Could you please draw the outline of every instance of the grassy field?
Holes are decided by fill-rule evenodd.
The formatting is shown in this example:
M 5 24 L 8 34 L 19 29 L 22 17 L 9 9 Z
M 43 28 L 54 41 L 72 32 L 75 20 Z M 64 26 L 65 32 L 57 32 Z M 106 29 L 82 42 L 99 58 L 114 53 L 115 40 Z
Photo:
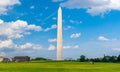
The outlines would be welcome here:
M 36 62 L 38 63 L 32 62 L 34 63 L 0 63 L 0 72 L 120 72 L 120 64 L 110 63 L 98 63 L 92 64 L 88 63 L 72 62 Z

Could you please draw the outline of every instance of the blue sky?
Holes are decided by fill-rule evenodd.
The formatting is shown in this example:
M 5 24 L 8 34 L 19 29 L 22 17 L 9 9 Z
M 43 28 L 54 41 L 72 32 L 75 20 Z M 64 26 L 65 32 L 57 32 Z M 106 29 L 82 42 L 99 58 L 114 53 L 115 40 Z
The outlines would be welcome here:
M 62 7 L 63 15 L 63 58 L 78 58 L 81 54 L 85 55 L 90 58 L 93 57 L 103 57 L 104 54 L 109 55 L 116 55 L 116 56 L 120 54 L 120 32 L 119 34 L 120 28 L 120 0 L 13 0 L 0 0 L 0 55 L 3 56 L 10 57 L 18 55 L 27 55 L 33 57 L 44 57 L 54 59 L 56 58 L 56 44 L 57 24 L 57 11 L 60 5 Z

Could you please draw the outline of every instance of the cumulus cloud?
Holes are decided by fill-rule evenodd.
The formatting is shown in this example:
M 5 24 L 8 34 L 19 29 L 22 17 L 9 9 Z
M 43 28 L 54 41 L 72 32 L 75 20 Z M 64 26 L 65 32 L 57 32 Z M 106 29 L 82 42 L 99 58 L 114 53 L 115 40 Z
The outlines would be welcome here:
M 81 36 L 81 33 L 74 33 L 76 34 L 71 34 L 70 38 L 77 38 Z
M 18 38 L 24 37 L 24 35 L 32 33 L 30 32 L 31 30 L 36 31 L 40 31 L 43 29 L 39 26 L 34 25 L 36 24 L 28 24 L 26 21 L 20 20 L 9 22 L 4 22 L 4 21 L 0 19 L 0 49 L 11 48 L 9 49 L 20 50 L 24 50 L 29 49 L 34 50 L 38 50 L 42 49 L 42 46 L 38 44 L 30 43 L 28 42 L 24 44 L 18 44 L 14 43 L 14 40 Z
M 40 31 L 43 29 L 39 26 L 35 26 L 37 25 L 31 24 L 29 25 L 26 21 L 20 20 L 15 21 L 13 22 L 14 21 L 10 22 L 4 22 L 2 19 L 0 22 L 1 22 L 0 25 L 0 29 L 1 33 L 0 31 L 0 36 L 3 36 L 9 39 L 13 38 L 11 39 L 20 38 L 22 37 L 26 34 L 30 34 L 30 32 L 28 31 L 32 30 L 36 31 Z
M 55 38 L 51 39 L 48 39 L 48 42 L 56 42 L 58 40 Z
M 67 0 L 67 1 L 60 4 L 62 7 L 65 7 L 69 9 L 87 9 L 87 11 L 86 12 L 94 16 L 95 15 L 104 14 L 111 11 L 112 10 L 116 10 L 120 11 L 120 0 Z
M 49 50 L 55 50 L 56 47 L 53 45 L 51 43 L 48 49 Z
M 53 29 L 56 29 L 57 27 L 57 25 L 56 24 L 52 25 L 50 28 L 46 28 L 44 31 L 46 32 L 49 31 Z
M 17 5 L 21 4 L 19 0 L 0 0 L 0 15 L 3 14 L 7 14 L 7 11 L 13 6 L 17 4 L 19 4 Z
M 109 39 L 103 36 L 99 36 L 98 39 L 99 40 L 104 41 L 108 41 Z
M 32 49 L 31 48 L 35 50 L 39 50 L 43 48 L 41 45 L 37 44 L 29 43 L 25 43 L 27 44 L 20 45 L 19 44 L 17 48 L 22 49 L 30 49 L 28 48 Z
M 8 40 L 0 41 L 0 49 L 7 48 L 20 50 L 31 49 L 35 50 L 39 50 L 43 48 L 42 46 L 38 44 L 28 43 L 27 43 L 20 45 L 14 43 L 13 40 L 9 40 L 11 39 Z
M 31 43 L 27 43 L 25 44 L 20 46 L 21 49 L 31 48 L 33 45 Z
M 4 22 L 1 18 L 0 20 L 0 24 L 2 24 Z
M 0 49 L 3 48 L 10 48 L 14 47 L 14 45 L 13 41 L 9 39 L 9 40 L 0 41 Z

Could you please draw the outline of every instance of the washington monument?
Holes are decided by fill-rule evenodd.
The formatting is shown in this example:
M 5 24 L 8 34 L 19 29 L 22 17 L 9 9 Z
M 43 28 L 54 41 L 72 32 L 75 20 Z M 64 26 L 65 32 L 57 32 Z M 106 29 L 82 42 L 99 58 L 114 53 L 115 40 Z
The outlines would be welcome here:
M 58 25 L 57 30 L 57 60 L 62 60 L 62 11 L 61 7 L 59 7 L 58 12 L 58 23 L 57 27 Z

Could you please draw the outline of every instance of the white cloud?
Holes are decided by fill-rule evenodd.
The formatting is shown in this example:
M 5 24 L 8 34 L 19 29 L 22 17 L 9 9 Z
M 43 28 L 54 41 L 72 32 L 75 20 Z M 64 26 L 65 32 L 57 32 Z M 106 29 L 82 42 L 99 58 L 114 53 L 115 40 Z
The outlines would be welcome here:
M 60 2 L 64 0 L 62 0 L 51 0 L 54 2 Z
M 38 50 L 42 49 L 42 46 L 38 44 L 26 43 L 27 44 L 20 45 L 19 44 L 17 48 L 20 49 L 29 49 L 30 48 L 31 49 Z
M 26 21 L 18 20 L 14 22 L 13 21 L 11 22 L 4 22 L 2 19 L 0 25 L 0 29 L 1 33 L 0 31 L 0 36 L 3 36 L 9 38 L 7 39 L 11 39 L 12 37 L 12 39 L 19 38 L 23 37 L 25 34 L 30 34 L 30 32 L 28 31 L 32 30 L 36 31 L 40 31 L 43 29 L 39 26 L 37 26 L 33 24 L 29 25 L 28 24 Z
M 66 45 L 68 46 L 63 46 L 63 49 L 75 49 L 79 48 L 79 45 Z
M 27 43 L 20 45 L 14 43 L 13 40 L 9 40 L 11 39 L 8 40 L 0 41 L 0 49 L 7 48 L 9 48 L 19 50 L 23 50 L 28 49 L 39 50 L 43 48 L 42 46 L 38 44 L 28 43 Z
M 99 36 L 98 39 L 99 40 L 104 41 L 108 41 L 109 39 L 103 36 Z
M 71 34 L 70 38 L 77 38 L 81 36 L 81 33 L 74 33 L 76 34 Z
M 13 41 L 9 39 L 9 40 L 0 41 L 0 49 L 3 48 L 10 48 L 14 47 L 14 45 Z
M 55 38 L 51 39 L 48 39 L 48 42 L 56 42 L 58 40 Z
M 7 11 L 13 6 L 17 4 L 21 4 L 19 0 L 0 0 L 0 15 L 3 14 L 7 14 Z
M 31 48 L 32 46 L 32 44 L 31 43 L 27 43 L 25 44 L 20 46 L 21 49 Z
M 28 26 L 27 30 L 31 30 L 40 31 L 43 29 L 39 26 L 37 26 L 33 24 L 34 25 L 28 25 Z
M 56 29 L 57 27 L 57 25 L 56 24 L 52 25 L 50 28 L 46 28 L 44 31 L 46 32 L 49 31 L 53 29 Z
M 9 40 L 0 41 L 0 49 L 7 48 L 16 49 L 20 50 L 29 49 L 38 50 L 42 49 L 42 46 L 38 44 L 28 43 L 27 43 L 20 45 L 14 43 L 13 40 L 9 39 Z
M 104 14 L 112 10 L 116 10 L 120 11 L 120 0 L 98 0 L 100 1 L 96 0 L 67 0 L 67 1 L 60 4 L 62 7 L 65 7 L 69 9 L 87 9 L 87 11 L 86 12 L 94 16 L 95 15 Z
M 54 45 L 50 45 L 48 49 L 49 50 L 55 50 L 56 47 Z
M 16 38 L 20 38 L 27 34 L 28 34 L 32 33 L 30 32 L 31 30 L 36 31 L 40 31 L 43 29 L 39 26 L 37 26 L 33 24 L 29 24 L 25 21 L 20 20 L 9 22 L 5 22 L 2 20 L 0 20 L 0 49 L 7 49 L 5 48 L 13 49 L 17 51 L 18 49 L 18 51 L 21 50 L 21 51 L 26 50 L 39 50 L 43 48 L 40 44 L 36 44 L 27 42 L 28 43 L 22 44 L 15 44 L 14 41 Z
M 4 21 L 0 19 L 0 23 L 1 25 Z

